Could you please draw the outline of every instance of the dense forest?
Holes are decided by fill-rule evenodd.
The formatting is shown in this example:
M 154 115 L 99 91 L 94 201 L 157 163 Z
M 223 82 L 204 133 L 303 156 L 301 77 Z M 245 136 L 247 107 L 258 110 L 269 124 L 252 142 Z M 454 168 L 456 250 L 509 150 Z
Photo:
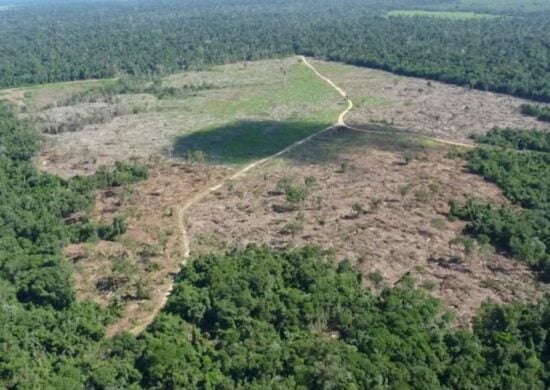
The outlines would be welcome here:
M 550 102 L 550 18 L 548 13 L 512 13 L 500 18 L 463 20 L 423 17 L 387 17 L 388 11 L 405 7 L 451 6 L 454 1 L 358 0 L 335 1 L 329 0 L 315 1 L 265 0 L 151 1 L 139 0 L 131 2 L 78 2 L 60 5 L 56 3 L 21 6 L 2 10 L 0 16 L 0 86 L 5 87 L 59 81 L 109 77 L 122 74 L 143 75 L 168 73 L 186 69 L 238 61 L 302 54 L 315 56 L 463 85 L 521 96 Z
M 469 169 L 502 188 L 506 196 L 512 203 L 522 206 L 522 210 L 511 206 L 499 206 L 473 199 L 462 205 L 452 203 L 451 215 L 469 221 L 465 231 L 485 242 L 490 242 L 498 249 L 517 257 L 539 271 L 544 281 L 550 282 L 550 133 L 545 132 L 514 130 L 509 129 L 501 130 L 496 129 L 477 139 L 481 143 L 499 148 L 477 148 L 467 155 Z
M 201 256 L 180 272 L 166 307 L 149 328 L 139 336 L 120 334 L 111 339 L 105 338 L 105 326 L 119 314 L 114 310 L 75 300 L 71 266 L 61 255 L 65 243 L 114 238 L 124 230 L 115 222 L 106 237 L 95 237 L 104 229 L 87 220 L 84 211 L 92 207 L 94 189 L 128 185 L 146 177 L 148 170 L 136 164 L 121 164 L 88 177 L 79 177 L 66 181 L 37 171 L 31 159 L 38 146 L 37 138 L 28 123 L 20 121 L 6 108 L 0 110 L 0 297 L 0 387 L 10 389 L 100 389 L 123 388 L 173 389 L 252 388 L 431 388 L 542 389 L 550 387 L 550 307 L 547 303 L 509 306 L 485 305 L 473 323 L 473 331 L 457 329 L 438 301 L 414 286 L 414 281 L 407 276 L 391 289 L 380 286 L 376 294 L 364 289 L 360 275 L 345 261 L 336 265 L 328 254 L 314 247 L 281 252 L 255 247 L 220 255 Z M 541 139 L 539 135 L 510 137 L 496 132 L 491 137 L 541 153 L 548 150 L 548 139 Z M 543 206 L 542 193 L 518 196 L 518 200 Z

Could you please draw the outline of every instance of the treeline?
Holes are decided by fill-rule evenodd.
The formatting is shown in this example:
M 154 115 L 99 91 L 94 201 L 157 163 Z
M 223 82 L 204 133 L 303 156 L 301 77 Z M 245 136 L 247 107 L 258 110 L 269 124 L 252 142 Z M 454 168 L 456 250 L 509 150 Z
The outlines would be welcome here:
M 522 114 L 529 116 L 535 117 L 539 120 L 543 121 L 550 122 L 550 107 L 546 106 L 535 105 L 529 104 L 522 104 L 520 108 Z
M 259 0 L 222 2 L 211 0 L 205 2 L 165 0 L 161 2 L 94 2 L 86 4 L 54 5 L 7 10 L 0 13 L 0 86 L 4 87 L 48 82 L 110 77 L 122 74 L 141 75 L 162 74 L 224 63 L 301 54 L 312 55 L 362 66 L 374 67 L 402 74 L 416 76 L 550 102 L 549 57 L 550 19 L 546 13 L 527 14 L 516 17 L 462 21 L 433 18 L 385 17 L 389 9 L 428 5 L 436 1 L 394 1 L 390 2 L 349 0 L 344 2 L 329 0 L 319 1 Z
M 494 130 L 479 138 L 479 142 L 504 148 L 478 148 L 468 153 L 467 157 L 469 169 L 502 188 L 506 197 L 512 202 L 523 207 L 523 209 L 509 206 L 496 206 L 489 203 L 471 199 L 463 205 L 452 203 L 450 215 L 468 221 L 466 232 L 478 238 L 483 242 L 492 243 L 497 249 L 515 256 L 540 272 L 541 278 L 550 283 L 550 133 L 506 129 L 508 130 Z
M 94 103 L 98 102 L 115 103 L 120 95 L 131 94 L 151 94 L 159 99 L 178 98 L 184 98 L 202 90 L 214 89 L 214 85 L 210 83 L 202 81 L 201 83 L 191 84 L 187 84 L 176 87 L 164 85 L 162 79 L 158 77 L 143 78 L 135 77 L 127 78 L 122 78 L 106 83 L 102 86 L 96 87 L 71 95 L 62 105 L 74 105 L 82 103 Z
M 497 146 L 509 149 L 536 151 L 550 153 L 550 132 L 517 130 L 511 129 L 492 129 L 487 134 L 478 136 L 475 138 L 477 142 L 488 145 Z

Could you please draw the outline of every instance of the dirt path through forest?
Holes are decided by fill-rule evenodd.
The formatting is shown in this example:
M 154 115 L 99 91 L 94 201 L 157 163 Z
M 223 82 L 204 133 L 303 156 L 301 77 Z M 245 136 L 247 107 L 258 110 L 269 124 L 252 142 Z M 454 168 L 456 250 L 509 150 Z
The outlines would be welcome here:
M 388 133 L 387 131 L 369 130 L 352 127 L 346 124 L 345 117 L 353 108 L 354 104 L 345 91 L 339 87 L 331 80 L 323 75 L 303 56 L 298 56 L 302 63 L 313 71 L 317 77 L 324 81 L 337 91 L 347 101 L 347 107 L 339 116 L 337 122 L 333 125 L 318 131 L 303 139 L 292 144 L 280 151 L 272 155 L 251 163 L 229 176 L 225 178 L 218 184 L 210 187 L 199 193 L 184 204 L 177 207 L 176 216 L 178 220 L 178 225 L 181 231 L 180 237 L 181 243 L 182 266 L 185 266 L 188 260 L 191 256 L 191 244 L 187 226 L 186 215 L 189 209 L 194 205 L 200 202 L 210 194 L 218 190 L 230 181 L 240 178 L 253 169 L 266 163 L 274 159 L 307 142 L 313 138 L 321 134 L 337 127 L 343 127 L 354 131 L 368 133 Z M 136 334 L 142 332 L 154 319 L 158 313 L 165 305 L 172 291 L 174 284 L 172 282 L 163 299 L 155 308 L 153 312 L 141 321 L 129 332 Z M 415 135 L 436 142 L 461 147 L 473 148 L 473 145 L 439 139 L 427 136 L 419 135 Z M 411 134 L 405 131 L 401 132 Z

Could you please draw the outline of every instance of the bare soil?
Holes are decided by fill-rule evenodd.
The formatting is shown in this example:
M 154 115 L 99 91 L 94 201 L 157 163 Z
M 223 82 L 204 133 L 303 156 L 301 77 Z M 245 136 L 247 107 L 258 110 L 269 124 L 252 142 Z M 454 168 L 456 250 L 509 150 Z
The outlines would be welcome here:
M 530 101 L 505 95 L 475 90 L 412 77 L 399 76 L 383 71 L 315 60 L 309 60 L 318 70 L 347 92 L 355 107 L 346 118 L 346 123 L 355 127 L 360 127 L 370 123 L 383 123 L 420 133 L 449 140 L 464 141 L 474 134 L 482 134 L 495 127 L 504 128 L 533 129 L 550 130 L 550 124 L 522 115 L 519 106 Z
M 298 121 L 332 123 L 340 111 L 336 92 L 326 85 L 294 57 L 281 60 L 274 60 L 218 66 L 204 71 L 186 72 L 166 77 L 163 85 L 177 87 L 185 85 L 209 85 L 209 88 L 199 90 L 187 97 L 159 99 L 147 94 L 119 96 L 120 103 L 105 105 L 103 115 L 88 103 L 71 106 L 59 106 L 67 97 L 51 93 L 53 109 L 35 109 L 29 105 L 26 115 L 35 118 L 39 129 L 73 128 L 72 124 L 77 117 L 84 125 L 75 130 L 43 135 L 46 140 L 40 160 L 41 167 L 50 172 L 66 177 L 94 172 L 98 167 L 135 156 L 144 157 L 155 155 L 179 158 L 177 141 L 180 137 L 204 130 L 224 127 L 235 122 L 270 122 L 285 123 Z
M 376 283 L 368 282 L 379 273 L 383 276 L 384 285 L 393 285 L 406 275 L 411 274 L 421 286 L 431 291 L 456 313 L 460 324 L 466 325 L 484 301 L 499 302 L 528 301 L 540 298 L 544 289 L 524 265 L 496 253 L 488 247 L 462 242 L 464 223 L 448 221 L 449 201 L 475 196 L 497 203 L 506 203 L 500 189 L 465 171 L 464 159 L 449 157 L 449 149 L 432 149 L 412 144 L 406 150 L 415 150 L 415 160 L 406 165 L 395 136 L 375 138 L 338 129 L 294 151 L 289 159 L 277 161 L 223 188 L 189 210 L 189 233 L 194 254 L 245 246 L 251 243 L 283 248 L 312 244 L 333 250 L 338 260 L 350 259 L 365 276 L 365 280 L 374 287 Z M 302 186 L 308 176 L 314 183 L 304 204 L 290 204 L 276 184 L 284 177 Z M 344 137 L 348 146 L 332 153 L 329 161 L 319 162 L 315 157 L 338 145 Z
M 459 324 L 467 326 L 482 302 L 530 301 L 541 298 L 546 289 L 524 265 L 462 237 L 463 223 L 448 221 L 449 201 L 475 196 L 497 203 L 507 203 L 499 189 L 466 171 L 463 159 L 453 150 L 415 136 L 393 133 L 390 125 L 457 142 L 467 141 L 469 135 L 496 127 L 549 128 L 544 124 L 518 114 L 522 100 L 344 65 L 313 61 L 316 68 L 342 88 L 356 105 L 344 122 L 352 126 L 364 128 L 380 122 L 386 134 L 365 134 L 337 127 L 273 161 L 218 187 L 234 170 L 218 166 L 182 165 L 163 160 L 153 164 L 151 179 L 133 187 L 131 193 L 120 190 L 98 193 L 96 220 L 108 220 L 121 213 L 128 218 L 129 230 L 119 241 L 70 246 L 65 253 L 74 263 L 79 298 L 92 300 L 103 305 L 119 305 L 123 316 L 108 329 L 109 336 L 123 330 L 139 332 L 156 316 L 171 290 L 173 274 L 179 270 L 184 256 L 180 207 L 212 187 L 217 189 L 184 212 L 192 256 L 256 243 L 285 249 L 312 243 L 334 251 L 337 260 L 349 259 L 365 276 L 365 283 L 375 289 L 396 284 L 406 275 L 412 275 L 421 287 L 431 291 L 456 313 Z M 296 106 L 288 95 L 289 105 L 277 106 L 258 91 L 288 82 L 287 67 L 296 65 L 295 58 L 280 62 L 236 65 L 169 77 L 174 84 L 206 80 L 218 86 L 187 100 L 163 102 L 155 111 L 117 117 L 106 123 L 86 126 L 82 131 L 51 136 L 40 161 L 44 169 L 64 176 L 94 172 L 97 166 L 136 155 L 143 157 L 167 153 L 175 136 L 226 123 L 229 111 L 236 119 L 257 118 L 280 120 L 306 112 L 313 115 L 318 104 Z M 297 188 L 308 187 L 305 201 L 291 203 L 277 185 L 282 179 L 291 180 Z M 323 111 L 346 108 L 340 98 L 323 96 Z

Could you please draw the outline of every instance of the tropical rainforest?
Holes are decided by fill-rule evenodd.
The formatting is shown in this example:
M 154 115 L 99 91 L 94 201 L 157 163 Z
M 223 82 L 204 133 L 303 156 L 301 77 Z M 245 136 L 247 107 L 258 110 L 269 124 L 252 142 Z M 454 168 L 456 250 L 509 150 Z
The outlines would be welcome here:
M 32 3 L 2 10 L 0 16 L 0 86 L 5 87 L 60 81 L 110 77 L 123 74 L 141 75 L 160 74 L 224 63 L 298 54 L 312 55 L 353 64 L 379 68 L 402 74 L 416 76 L 550 102 L 550 46 L 550 24 L 549 11 L 533 12 L 487 9 L 499 17 L 458 20 L 446 18 L 387 16 L 392 9 L 453 6 L 456 1 L 435 0 L 347 1 L 233 0 L 184 1 L 164 0 L 155 2 L 138 0 L 130 2 L 108 2 Z

